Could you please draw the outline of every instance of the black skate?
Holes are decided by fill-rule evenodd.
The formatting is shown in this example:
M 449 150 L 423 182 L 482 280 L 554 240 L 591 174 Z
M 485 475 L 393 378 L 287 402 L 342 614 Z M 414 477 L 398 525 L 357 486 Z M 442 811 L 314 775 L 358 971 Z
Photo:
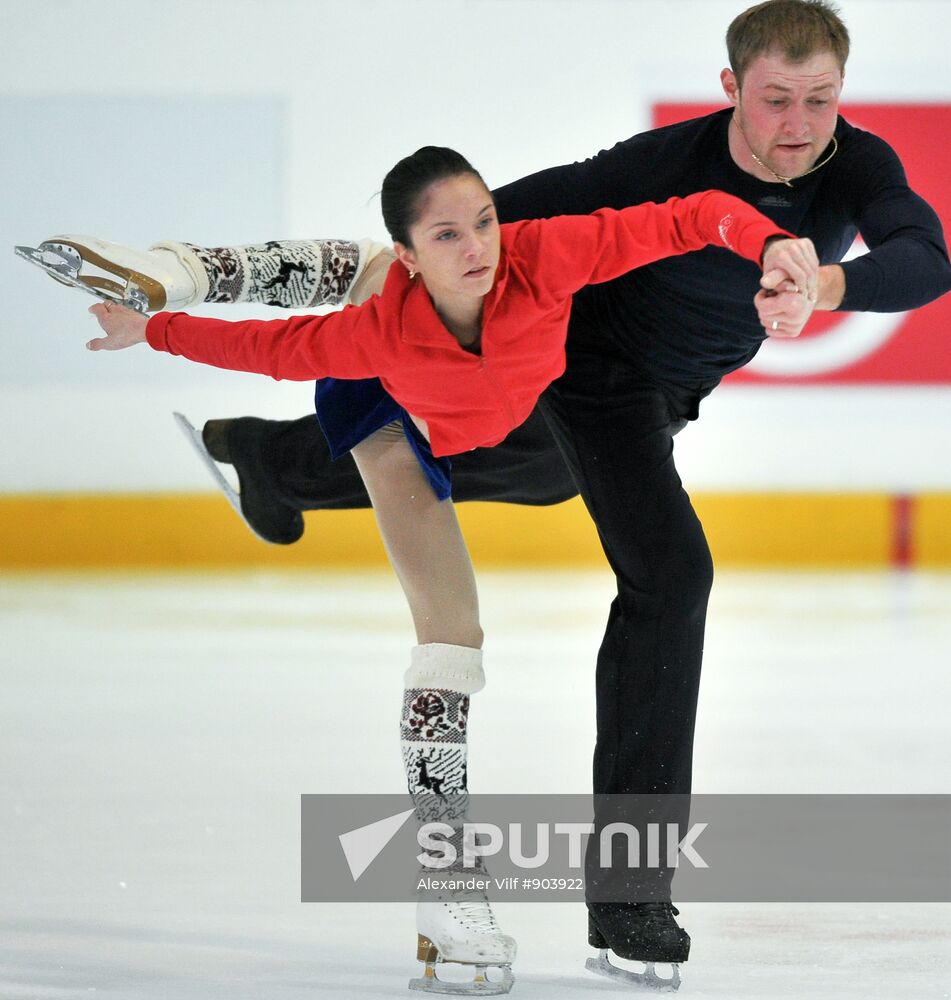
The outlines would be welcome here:
M 303 520 L 301 514 L 274 499 L 272 507 L 252 488 L 249 493 L 246 477 L 242 477 L 240 468 L 236 465 L 241 489 L 239 494 L 216 465 L 216 461 L 232 462 L 227 446 L 227 436 L 221 442 L 212 435 L 209 445 L 208 424 L 227 425 L 235 421 L 209 421 L 205 428 L 205 433 L 199 432 L 183 414 L 174 412 L 174 418 L 230 505 L 253 533 L 264 542 L 276 544 L 287 544 L 297 540 L 303 532 Z M 252 509 L 257 516 L 253 520 L 248 514 L 248 495 L 258 500 L 259 507 Z M 283 515 L 285 509 L 296 515 L 298 524 Z
M 214 461 L 233 465 L 239 482 L 240 492 L 236 495 L 232 489 L 229 501 L 256 536 L 269 543 L 287 545 L 298 541 L 304 533 L 304 523 L 301 511 L 282 501 L 271 488 L 268 474 L 262 463 L 262 438 L 268 422 L 260 418 L 244 417 L 243 418 L 210 420 L 206 422 L 200 436 L 201 450 Z
M 589 945 L 599 949 L 599 957 L 586 960 L 586 969 L 629 984 L 658 991 L 674 992 L 679 989 L 681 982 L 678 964 L 689 957 L 690 937 L 673 919 L 680 912 L 668 902 L 646 902 L 642 903 L 589 903 Z M 619 968 L 608 961 L 609 950 L 619 958 L 644 964 L 644 971 L 638 972 Z M 658 963 L 671 965 L 670 978 L 659 975 L 654 967 Z

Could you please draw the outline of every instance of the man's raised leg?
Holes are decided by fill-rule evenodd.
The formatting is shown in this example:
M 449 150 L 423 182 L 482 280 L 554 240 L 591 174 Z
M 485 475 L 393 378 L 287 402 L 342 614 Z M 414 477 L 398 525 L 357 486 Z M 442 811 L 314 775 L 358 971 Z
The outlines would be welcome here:
M 292 421 L 275 421 L 252 417 L 207 421 L 202 435 L 207 449 L 214 459 L 234 466 L 239 482 L 242 513 L 258 534 L 274 543 L 289 544 L 300 539 L 304 529 L 302 510 L 369 508 L 370 501 L 350 454 L 333 461 L 315 414 Z M 458 502 L 473 500 L 505 502 L 537 506 L 561 503 L 578 493 L 541 413 L 537 410 L 502 443 L 491 449 L 477 449 L 453 458 L 453 499 Z

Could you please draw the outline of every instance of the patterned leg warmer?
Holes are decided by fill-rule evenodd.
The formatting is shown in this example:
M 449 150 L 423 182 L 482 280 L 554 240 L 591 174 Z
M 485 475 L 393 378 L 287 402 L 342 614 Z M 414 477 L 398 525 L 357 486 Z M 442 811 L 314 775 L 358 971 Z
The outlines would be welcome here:
M 197 287 L 196 302 L 227 303 L 250 302 L 295 309 L 347 304 L 352 290 L 370 260 L 386 248 L 381 244 L 368 240 L 357 241 L 329 240 L 273 241 L 258 245 L 210 248 L 172 241 L 158 243 L 150 249 L 171 251 L 192 275 Z
M 401 746 L 409 790 L 415 806 L 418 823 L 443 822 L 461 829 L 468 801 L 467 784 L 467 720 L 470 696 L 485 687 L 481 650 L 454 645 L 433 643 L 414 647 L 411 664 L 404 677 L 405 686 L 401 724 Z M 458 852 L 461 848 L 461 832 L 452 838 Z
M 446 644 L 428 644 L 414 648 L 411 666 L 406 674 L 401 736 L 404 763 L 418 823 L 442 822 L 454 829 L 448 841 L 456 850 L 457 863 L 438 872 L 441 878 L 475 873 L 462 867 L 462 832 L 468 805 L 466 756 L 467 742 L 467 719 L 470 695 L 484 687 L 481 650 Z M 425 964 L 424 976 L 410 982 L 411 989 L 450 993 L 508 993 L 513 981 L 511 966 L 518 952 L 515 940 L 501 931 L 485 892 L 466 888 L 467 877 L 460 886 L 420 889 L 416 910 L 417 958 Z M 437 961 L 476 965 L 473 983 L 441 983 L 435 969 Z M 501 981 L 487 981 L 486 966 L 498 966 L 502 972 Z M 480 862 L 474 870 L 485 876 L 485 870 Z M 421 868 L 419 876 L 434 874 Z

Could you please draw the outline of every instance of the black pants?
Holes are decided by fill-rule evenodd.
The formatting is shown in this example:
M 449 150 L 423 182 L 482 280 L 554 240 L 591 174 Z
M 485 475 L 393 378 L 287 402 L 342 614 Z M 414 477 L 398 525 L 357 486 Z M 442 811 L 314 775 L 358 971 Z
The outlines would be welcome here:
M 713 574 L 711 555 L 702 529 L 675 467 L 672 438 L 696 412 L 699 395 L 666 391 L 621 362 L 607 366 L 601 357 L 573 356 L 568 373 L 546 392 L 541 405 L 598 530 L 603 549 L 616 576 L 618 592 L 612 604 L 597 663 L 597 743 L 594 760 L 594 792 L 621 794 L 673 794 L 690 792 L 692 750 L 706 611 Z
M 702 392 L 666 391 L 620 361 L 607 367 L 602 358 L 573 355 L 567 374 L 546 392 L 541 405 L 599 532 L 601 542 L 618 583 L 598 657 L 596 678 L 597 738 L 593 764 L 596 830 L 623 819 L 640 829 L 642 845 L 646 843 L 645 823 L 677 823 L 686 834 L 691 786 L 692 755 L 707 603 L 713 576 L 712 559 L 702 528 L 683 487 L 673 459 L 673 435 L 695 416 Z M 665 866 L 641 870 L 639 878 L 616 862 L 606 871 L 599 871 L 593 852 L 600 845 L 591 837 L 587 865 L 588 900 L 668 899 L 673 871 Z M 674 795 L 657 809 L 634 800 L 601 799 L 597 796 Z

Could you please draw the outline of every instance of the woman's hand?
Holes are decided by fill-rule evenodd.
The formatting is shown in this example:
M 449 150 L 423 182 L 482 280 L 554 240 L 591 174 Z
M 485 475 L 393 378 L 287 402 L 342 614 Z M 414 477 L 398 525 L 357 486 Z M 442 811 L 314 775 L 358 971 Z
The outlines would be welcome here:
M 791 282 L 797 290 L 813 303 L 817 297 L 819 262 L 813 243 L 810 239 L 768 239 L 762 262 L 763 274 L 760 282 L 762 289 L 779 291 L 784 283 Z
M 93 314 L 106 334 L 105 337 L 93 339 L 86 343 L 86 348 L 93 351 L 104 350 L 120 350 L 146 341 L 145 333 L 148 317 L 128 307 L 118 304 L 104 301 L 89 308 L 89 312 Z

